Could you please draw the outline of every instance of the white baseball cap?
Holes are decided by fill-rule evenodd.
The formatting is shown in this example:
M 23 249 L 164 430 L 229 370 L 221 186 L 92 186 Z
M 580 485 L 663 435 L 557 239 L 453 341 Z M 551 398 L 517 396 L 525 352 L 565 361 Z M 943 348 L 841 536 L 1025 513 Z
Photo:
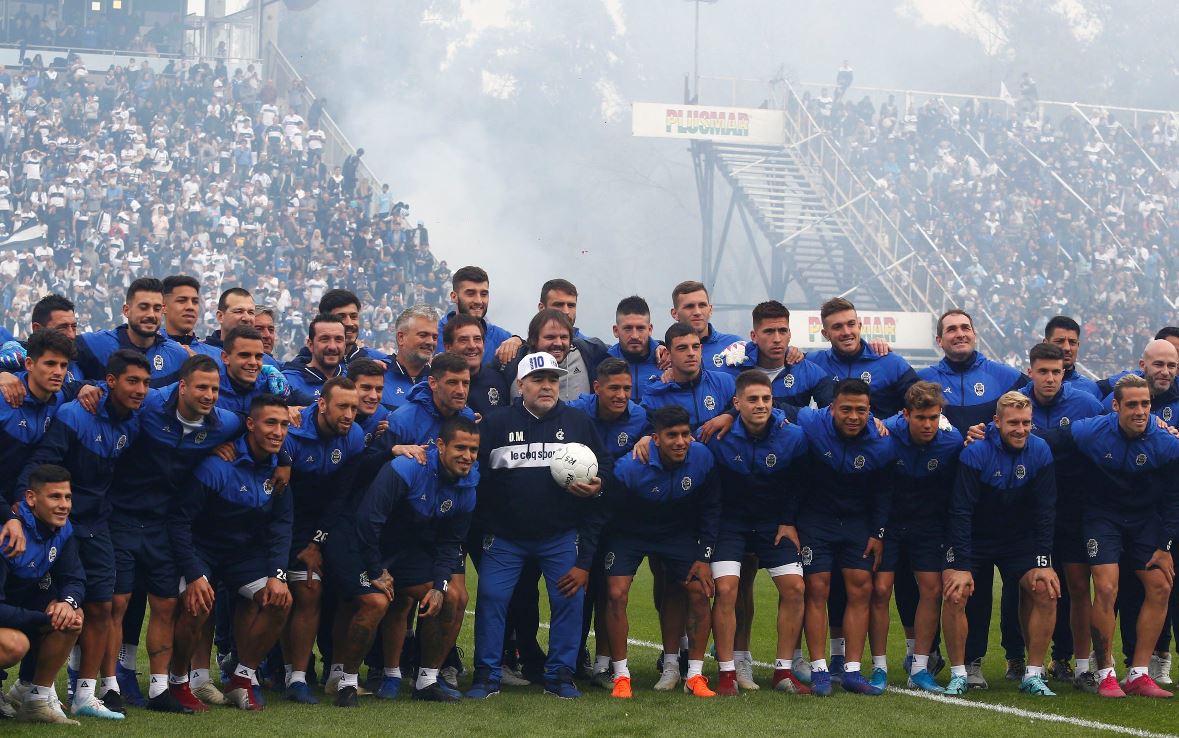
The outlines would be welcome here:
M 559 377 L 567 375 L 569 371 L 560 367 L 554 357 L 546 351 L 528 354 L 522 358 L 518 366 L 517 375 L 517 380 L 522 380 L 531 373 L 542 371 L 548 371 L 553 372 Z

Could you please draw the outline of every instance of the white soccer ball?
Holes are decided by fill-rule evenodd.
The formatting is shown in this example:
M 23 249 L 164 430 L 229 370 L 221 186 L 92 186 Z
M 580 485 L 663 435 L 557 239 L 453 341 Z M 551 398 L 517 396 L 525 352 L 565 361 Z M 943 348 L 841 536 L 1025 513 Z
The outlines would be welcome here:
M 550 461 L 550 471 L 555 482 L 565 489 L 576 483 L 587 483 L 597 476 L 598 466 L 596 455 L 588 446 L 580 443 L 570 443 L 559 448 Z

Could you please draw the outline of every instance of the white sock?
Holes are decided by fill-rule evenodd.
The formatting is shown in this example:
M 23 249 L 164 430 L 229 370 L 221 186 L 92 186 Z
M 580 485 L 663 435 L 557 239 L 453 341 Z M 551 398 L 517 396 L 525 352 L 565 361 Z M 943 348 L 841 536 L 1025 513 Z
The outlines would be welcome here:
M 829 640 L 829 649 L 832 657 L 845 655 L 845 638 L 833 638 Z
M 872 659 L 873 661 L 873 668 L 882 670 L 887 671 L 888 667 L 887 660 L 887 656 L 879 656 L 873 655 Z
M 1099 681 L 1104 679 L 1108 676 L 1112 674 L 1116 677 L 1116 672 L 1114 668 L 1110 667 L 1108 668 L 1102 668 L 1098 670 L 1097 675 Z
M 597 655 L 595 658 L 595 663 L 593 669 L 593 673 L 597 674 L 607 671 L 610 667 L 611 661 L 609 656 Z
M 910 657 L 914 656 L 915 648 L 915 639 L 905 639 L 906 649 L 906 657 Z
M 169 677 L 165 674 L 150 674 L 148 694 L 149 699 L 154 698 L 168 690 Z
M 102 694 L 106 695 L 107 692 L 112 690 L 119 693 L 120 691 L 116 677 L 110 676 L 112 677 L 103 677 L 100 682 L 100 687 Z
M 929 657 L 928 655 L 920 655 L 914 654 L 912 660 L 910 668 L 910 675 L 914 675 L 919 672 L 927 669 Z
M 187 672 L 181 675 L 177 675 L 170 673 L 167 675 L 168 685 L 178 685 L 187 684 L 189 681 L 189 676 Z
M 628 666 L 628 659 L 623 659 L 618 661 L 612 661 L 611 664 L 613 668 L 614 675 L 616 679 L 622 677 L 629 678 L 630 674 Z
M 734 651 L 734 661 L 743 661 L 748 663 L 752 663 L 752 656 L 750 651 Z
M 330 666 L 329 673 L 329 679 L 337 677 L 343 673 L 343 663 L 335 663 Z
M 1129 670 L 1126 682 L 1131 682 L 1140 677 L 1148 675 L 1148 667 L 1142 666 L 1132 666 Z
M 234 671 L 233 676 L 241 677 L 251 681 L 252 683 L 256 673 L 256 670 L 245 665 L 239 662 Z
M 189 675 L 191 684 L 190 685 L 191 689 L 195 690 L 199 688 L 210 681 L 209 669 L 193 669 Z
M 703 660 L 696 660 L 688 659 L 688 669 L 687 678 L 691 678 L 695 676 L 702 675 Z
M 861 662 L 845 662 L 845 667 L 844 669 L 845 673 L 850 673 L 859 672 L 861 669 Z
M 1035 676 L 1042 676 L 1044 670 L 1043 666 L 1033 666 L 1029 665 L 1025 667 L 1025 672 L 1024 679 L 1029 678 Z
M 79 705 L 85 705 L 95 698 L 95 694 L 96 680 L 79 678 L 76 683 L 74 698 L 74 704 Z
M 121 647 L 118 660 L 125 668 L 132 671 L 136 671 L 138 644 L 123 643 Z
M 960 676 L 964 677 L 967 676 L 966 665 L 951 665 L 951 676 Z
M 794 650 L 792 657 L 793 660 L 802 660 L 803 656 L 803 652 L 801 648 L 798 648 Z
M 774 669 L 777 670 L 792 669 L 792 660 L 788 659 L 775 659 L 774 665 Z
M 49 701 L 56 695 L 54 686 L 35 685 L 24 695 L 24 701 L 29 702 Z
M 1075 672 L 1080 673 L 1088 672 L 1090 669 L 1090 661 L 1088 658 L 1082 659 L 1077 657 Z
M 437 669 L 419 668 L 415 688 L 420 690 L 436 683 L 439 670 Z
M 678 653 L 669 654 L 665 653 L 663 667 L 665 672 L 672 669 L 678 670 L 679 666 L 679 657 Z
M 71 650 L 68 660 L 68 668 L 76 672 L 80 670 L 81 651 L 79 646 L 75 645 Z
M 300 682 L 306 683 L 306 671 L 291 671 L 287 679 L 287 685 Z
M 812 671 L 828 671 L 827 663 L 825 659 L 819 659 L 811 661 L 811 665 Z
M 338 691 L 348 686 L 357 687 L 358 685 L 358 673 L 351 673 L 341 672 L 341 677 L 338 686 Z
M 683 635 L 680 639 L 679 649 L 682 651 L 688 650 L 689 646 L 689 642 L 687 636 Z
M 382 669 L 382 673 L 384 677 L 389 678 L 395 678 L 399 679 L 403 677 L 402 676 L 401 670 L 399 667 L 395 667 L 389 668 L 387 667 Z
M 720 661 L 718 669 L 720 672 L 733 671 L 735 670 L 735 661 L 731 660 L 731 661 Z
M 287 686 L 290 684 L 293 671 L 293 664 L 284 664 L 284 682 Z

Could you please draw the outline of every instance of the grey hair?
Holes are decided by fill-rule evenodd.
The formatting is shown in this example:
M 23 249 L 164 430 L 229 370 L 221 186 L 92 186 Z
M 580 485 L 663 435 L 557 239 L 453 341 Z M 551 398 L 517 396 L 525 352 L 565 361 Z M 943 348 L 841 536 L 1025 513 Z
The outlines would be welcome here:
M 438 311 L 434 308 L 424 303 L 418 303 L 411 306 L 400 313 L 396 320 L 395 327 L 398 332 L 405 330 L 411 321 L 418 318 L 426 319 L 436 324 L 440 318 Z

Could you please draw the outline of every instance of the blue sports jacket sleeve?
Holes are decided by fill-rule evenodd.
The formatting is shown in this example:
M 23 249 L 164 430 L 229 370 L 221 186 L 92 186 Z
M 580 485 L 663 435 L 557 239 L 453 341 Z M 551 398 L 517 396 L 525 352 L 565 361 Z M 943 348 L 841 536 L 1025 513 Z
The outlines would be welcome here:
M 462 561 L 462 543 L 466 538 L 473 515 L 469 512 L 441 519 L 437 523 L 433 575 L 433 586 L 435 590 L 444 591 L 453 572 Z
M 947 542 L 952 550 L 953 560 L 947 562 L 947 568 L 963 571 L 970 571 L 972 536 L 972 517 L 982 486 L 978 471 L 963 463 L 959 463 L 956 477 L 950 497 L 947 521 Z
M 9 567 L 6 562 L 0 562 L 0 627 L 24 630 L 40 627 L 49 623 L 49 617 L 42 611 L 32 610 L 6 603 L 4 596 Z
M 356 511 L 356 533 L 360 557 L 371 579 L 379 577 L 382 571 L 380 548 L 381 535 L 389 515 L 397 501 L 407 494 L 408 488 L 404 481 L 393 469 L 392 464 L 385 464 L 362 497 Z
M 168 517 L 167 528 L 177 568 L 186 581 L 191 582 L 210 574 L 194 551 L 192 528 L 193 521 L 207 503 L 210 492 L 200 480 L 192 476 L 179 495 L 174 498 Z
M 1034 499 L 1036 522 L 1035 527 L 1036 557 L 1035 566 L 1048 566 L 1053 547 L 1056 511 L 1056 475 L 1053 463 L 1048 463 L 1037 472 L 1030 486 Z
M 54 581 L 57 586 L 59 600 L 70 602 L 75 608 L 80 606 L 84 602 L 85 590 L 85 574 L 83 566 L 80 560 L 77 538 L 71 535 L 64 543 L 52 570 Z
M 294 518 L 293 496 L 289 490 L 281 494 L 275 495 L 271 503 L 270 518 L 267 527 L 267 550 L 269 555 L 270 569 L 269 577 L 276 577 L 280 571 L 285 573 L 291 547 L 292 533 Z
M 698 505 L 697 528 L 699 536 L 696 560 L 703 562 L 711 562 L 719 531 L 719 524 L 721 509 L 721 498 L 718 467 L 714 466 L 705 479 L 704 488 L 701 492 Z
M 72 428 L 59 420 L 55 417 L 50 423 L 49 427 L 36 448 L 33 452 L 17 480 L 16 489 L 23 490 L 27 488 L 28 477 L 35 468 L 43 464 L 52 464 L 64 466 L 73 445 L 77 442 L 77 438 Z

